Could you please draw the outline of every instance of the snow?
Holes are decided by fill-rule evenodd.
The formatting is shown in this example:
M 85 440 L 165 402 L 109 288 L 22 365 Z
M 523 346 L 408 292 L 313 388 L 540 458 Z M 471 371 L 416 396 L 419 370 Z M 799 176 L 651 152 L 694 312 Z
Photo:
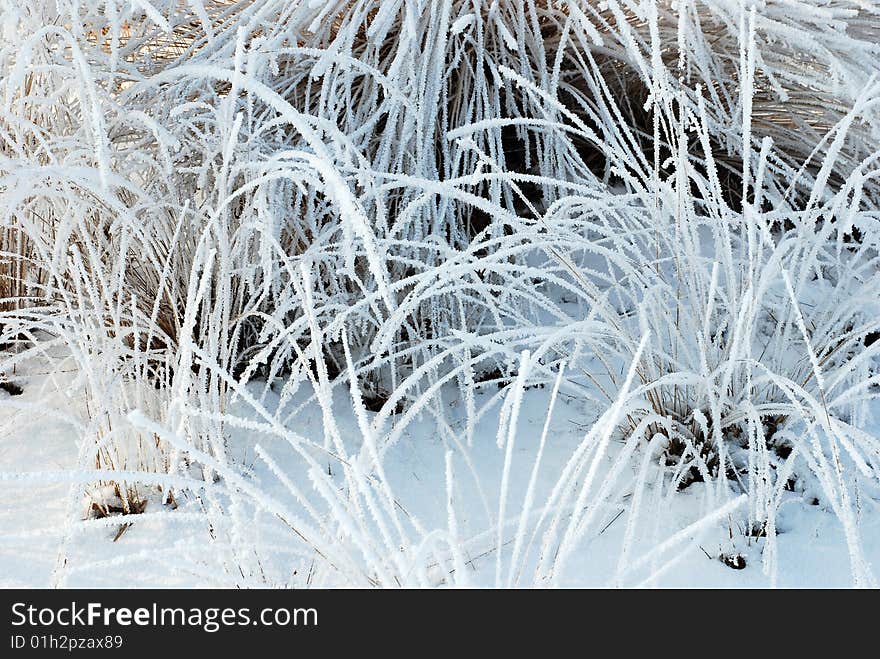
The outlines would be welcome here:
M 39 396 L 25 393 L 20 399 L 4 398 L 0 403 L 5 410 L 0 451 L 0 495 L 4 501 L 0 547 L 0 587 L 46 587 L 55 583 L 58 562 L 66 558 L 62 584 L 72 587 L 191 587 L 240 583 L 241 575 L 231 574 L 209 526 L 212 516 L 204 514 L 199 491 L 176 489 L 177 509 L 164 505 L 161 496 L 150 495 L 144 514 L 80 521 L 85 508 L 64 483 L 52 483 L 51 476 L 76 467 L 78 434 L 71 425 L 55 419 L 44 397 L 41 415 L 28 408 Z M 534 520 L 550 511 L 541 508 L 580 443 L 589 412 L 583 402 L 562 394 L 550 408 L 556 387 L 522 391 L 517 426 L 510 425 L 504 446 L 495 444 L 499 415 L 488 413 L 478 425 L 467 457 L 457 454 L 428 419 L 412 424 L 384 458 L 384 472 L 398 507 L 427 531 L 449 532 L 464 551 L 448 569 L 434 564 L 426 579 L 435 586 L 451 585 L 447 571 L 466 571 L 454 584 L 488 588 L 499 582 L 508 586 L 530 585 L 539 561 L 535 551 Z M 777 519 L 778 575 L 767 575 L 761 567 L 767 538 L 748 536 L 744 500 L 732 496 L 725 508 L 710 509 L 711 485 L 696 483 L 678 493 L 659 492 L 649 450 L 636 461 L 648 474 L 627 473 L 616 498 L 610 499 L 596 512 L 598 519 L 573 550 L 562 575 L 552 575 L 552 584 L 565 587 L 645 586 L 664 587 L 847 587 L 852 580 L 843 527 L 833 512 L 793 492 L 781 505 Z M 297 501 L 285 480 L 301 481 L 308 468 L 282 437 L 240 429 L 231 433 L 228 452 L 238 466 L 239 476 L 298 516 L 305 516 L 304 506 L 322 506 L 320 497 L 304 488 L 304 500 Z M 245 502 L 241 522 L 266 574 L 282 576 L 291 566 L 308 565 L 309 557 L 292 555 L 295 536 Z M 859 507 L 861 539 L 867 564 L 880 565 L 880 505 L 875 497 L 864 496 Z M 351 453 L 358 451 L 358 412 L 344 390 L 334 390 L 335 422 Z M 322 434 L 322 413 L 314 404 L 304 406 L 291 424 L 301 436 Z M 459 393 L 450 388 L 447 403 L 457 414 L 451 430 L 461 432 L 465 420 Z M 612 441 L 608 455 L 594 463 L 604 473 L 624 447 Z M 745 559 L 745 569 L 732 569 L 717 557 L 739 555 Z M 223 477 L 206 487 L 221 499 L 229 485 Z M 44 466 L 43 476 L 15 480 L 9 474 L 28 475 L 35 464 Z M 116 500 L 112 488 L 106 487 L 91 499 Z M 40 376 L 30 376 L 26 391 L 37 392 Z M 494 392 L 478 391 L 475 402 L 480 407 Z M 499 513 L 481 506 L 480 488 Z M 626 504 L 634 494 L 648 500 L 643 506 Z M 642 492 L 634 486 L 638 478 L 653 482 Z M 256 421 L 242 401 L 235 411 Z M 122 523 L 132 524 L 114 542 Z M 24 411 L 9 414 L 12 401 Z M 261 385 L 254 382 L 248 387 L 254 395 Z

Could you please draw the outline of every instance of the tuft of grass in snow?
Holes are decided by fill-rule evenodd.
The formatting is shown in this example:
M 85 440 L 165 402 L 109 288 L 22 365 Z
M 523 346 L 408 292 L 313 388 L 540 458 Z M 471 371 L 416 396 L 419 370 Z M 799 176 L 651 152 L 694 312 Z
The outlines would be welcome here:
M 765 536 L 764 570 L 777 574 L 776 512 L 791 489 L 822 501 L 842 521 L 856 584 L 876 583 L 861 551 L 857 505 L 862 482 L 877 483 L 879 440 L 867 431 L 868 407 L 877 398 L 878 266 L 878 18 L 866 3 L 680 1 L 452 0 L 66 2 L 2 3 L 0 70 L 0 370 L 4 377 L 36 358 L 76 370 L 69 411 L 81 417 L 80 458 L 72 479 L 70 524 L 76 526 L 80 497 L 94 485 L 117 488 L 126 507 L 141 486 L 193 492 L 230 582 L 394 586 L 465 585 L 469 548 L 490 543 L 498 586 L 565 584 L 567 568 L 610 506 L 626 509 L 626 530 L 612 582 L 621 584 L 691 533 L 735 513 Z M 543 446 L 558 394 L 584 401 L 597 418 L 560 473 L 546 473 L 539 453 L 522 503 L 508 497 L 523 391 L 551 384 Z M 431 528 L 404 509 L 385 472 L 385 454 L 426 418 L 445 443 L 446 528 Z M 650 510 L 697 480 L 709 484 L 703 519 L 670 535 L 651 555 L 632 557 L 634 528 Z M 228 440 L 233 429 L 264 433 L 296 455 L 294 468 L 260 445 L 254 457 L 277 483 L 257 483 Z M 471 460 L 479 424 L 497 414 L 499 488 L 486 490 Z M 486 520 L 465 524 L 456 509 L 464 472 L 474 481 Z M 351 398 L 359 440 L 353 445 L 338 421 L 337 391 Z M 297 414 L 319 408 L 324 433 L 307 437 L 297 431 Z M 252 511 L 281 539 L 252 539 Z M 554 483 L 545 502 L 535 499 L 537 478 Z M 464 409 L 451 413 L 444 395 L 456 391 Z M 62 548 L 56 582 L 64 583 L 67 559 Z

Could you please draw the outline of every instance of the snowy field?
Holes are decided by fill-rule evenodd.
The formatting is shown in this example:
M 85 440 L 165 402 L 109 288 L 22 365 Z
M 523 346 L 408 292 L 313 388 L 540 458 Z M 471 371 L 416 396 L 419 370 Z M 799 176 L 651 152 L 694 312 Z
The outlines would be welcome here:
M 233 546 L 219 547 L 210 530 L 214 521 L 201 499 L 227 500 L 229 487 L 222 480 L 208 487 L 214 492 L 180 490 L 174 512 L 154 493 L 144 492 L 149 504 L 119 536 L 124 520 L 118 516 L 82 522 L 93 497 L 82 498 L 65 477 L 76 469 L 79 439 L 76 429 L 40 404 L 45 398 L 22 396 L 14 408 L 4 399 L 6 416 L 0 448 L 4 469 L 24 474 L 40 463 L 42 475 L 2 482 L 4 532 L 0 556 L 3 587 L 211 587 L 283 585 L 291 587 L 341 585 L 333 581 L 310 583 L 308 573 L 294 575 L 282 569 L 293 562 L 287 552 L 292 531 L 245 500 L 237 522 L 243 548 L 260 567 L 260 578 L 245 580 L 237 571 Z M 640 508 L 634 516 L 631 501 L 639 474 L 630 466 L 620 479 L 620 493 L 597 510 L 595 524 L 574 552 L 556 583 L 564 587 L 646 586 L 665 587 L 849 587 L 852 577 L 843 527 L 829 508 L 798 493 L 789 493 L 778 505 L 775 572 L 764 570 L 767 538 L 748 535 L 746 505 L 728 506 L 726 515 L 717 515 L 718 501 L 705 483 L 695 483 L 682 492 L 671 491 L 657 466 L 642 475 L 647 483 Z M 503 585 L 532 585 L 537 564 L 531 523 L 514 560 L 516 515 L 526 511 L 525 501 L 545 425 L 549 392 L 534 389 L 524 394 L 519 431 L 511 458 L 507 502 L 510 518 L 498 556 L 495 523 L 505 455 L 495 444 L 497 417 L 490 411 L 475 429 L 473 446 L 451 462 L 458 473 L 454 497 L 465 571 L 453 580 L 436 562 L 427 564 L 427 585 L 494 587 L 499 561 Z M 445 454 L 449 447 L 431 421 L 413 424 L 385 457 L 384 472 L 402 512 L 426 529 L 447 529 L 448 519 L 445 492 Z M 548 427 L 529 513 L 534 520 L 547 512 L 543 505 L 582 438 L 590 406 L 561 394 Z M 255 458 L 259 445 L 290 478 L 308 479 L 294 453 L 280 438 L 248 432 L 231 432 L 230 451 L 247 482 L 301 516 L 301 507 L 272 470 Z M 857 507 L 866 561 L 880 566 L 880 504 L 876 490 Z M 340 432 L 353 455 L 359 450 L 357 419 L 346 391 L 339 391 L 333 400 Z M 322 416 L 316 405 L 306 405 L 293 426 L 304 434 L 321 434 Z M 617 441 L 597 467 L 607 472 L 623 448 Z M 450 432 L 463 436 L 464 419 L 451 423 Z M 722 497 L 735 502 L 738 488 L 728 487 Z M 462 405 L 455 392 L 448 393 L 450 407 Z M 620 565 L 622 547 L 627 547 L 630 556 Z M 487 498 L 488 513 L 480 499 L 479 486 Z M 488 397 L 478 393 L 479 404 Z
M 725 587 L 878 587 L 880 563 L 880 8 L 855 0 L 474 0 L 0 0 L 0 587 Z

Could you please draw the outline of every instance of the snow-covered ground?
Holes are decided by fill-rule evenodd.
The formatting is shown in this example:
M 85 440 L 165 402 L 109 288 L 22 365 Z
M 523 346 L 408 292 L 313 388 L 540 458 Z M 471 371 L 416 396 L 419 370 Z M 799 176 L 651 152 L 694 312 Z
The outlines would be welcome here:
M 289 585 L 304 585 L 298 576 L 283 574 L 296 540 L 286 527 L 248 507 L 247 542 L 260 566 L 261 579 L 234 574 L 228 554 L 231 542 L 204 503 L 210 493 L 176 490 L 175 507 L 165 503 L 155 488 L 141 488 L 148 502 L 143 514 L 89 520 L 81 486 L 69 482 L 77 470 L 80 437 L 74 424 L 58 415 L 71 402 L 58 393 L 47 398 L 40 373 L 22 379 L 24 395 L 13 397 L 0 393 L 0 502 L 0 587 L 46 587 L 60 584 L 79 587 L 191 587 L 234 584 L 263 585 L 289 581 Z M 632 586 L 687 587 L 847 587 L 853 582 L 843 529 L 836 515 L 795 492 L 781 505 L 777 525 L 778 559 L 775 579 L 763 569 L 766 538 L 748 536 L 744 506 L 734 504 L 724 516 L 710 515 L 720 507 L 705 483 L 694 483 L 681 492 L 657 491 L 649 484 L 628 539 L 635 471 L 620 479 L 619 505 L 603 504 L 596 523 L 576 547 L 557 586 L 572 587 Z M 461 444 L 452 463 L 456 473 L 455 509 L 468 575 L 456 584 L 494 587 L 498 560 L 497 515 L 506 452 L 496 445 L 499 398 L 475 428 L 471 447 Z M 384 470 L 399 507 L 428 530 L 448 528 L 448 508 L 440 493 L 445 491 L 445 455 L 450 446 L 429 418 L 412 423 L 385 457 Z M 506 517 L 512 521 L 502 530 L 501 559 L 502 585 L 531 584 L 537 554 L 522 547 L 517 554 L 530 556 L 511 568 L 516 529 L 544 427 L 550 394 L 549 387 L 525 391 L 510 467 Z M 264 493 L 297 508 L 289 492 L 254 451 L 258 444 L 290 478 L 309 491 L 307 472 L 284 440 L 270 434 L 235 430 L 229 433 L 229 455 L 237 470 Z M 589 407 L 572 396 L 560 395 L 552 415 L 532 500 L 545 501 L 591 422 Z M 880 499 L 864 494 L 858 506 L 864 556 L 872 566 L 880 566 Z M 356 416 L 346 389 L 337 388 L 335 395 L 336 422 L 353 456 L 360 449 Z M 324 421 L 319 406 L 306 404 L 290 424 L 304 436 L 321 436 Z M 223 476 L 210 486 L 216 506 L 228 506 Z M 607 469 L 623 445 L 614 441 L 601 465 Z M 445 571 L 437 565 L 429 577 L 440 587 L 447 581 Z M 478 405 L 497 393 L 494 385 L 477 394 Z M 450 390 L 447 401 L 453 412 L 464 403 Z M 248 406 L 238 402 L 236 412 L 246 419 Z M 451 432 L 463 436 L 464 424 L 452 424 Z M 257 395 L 265 384 L 256 382 L 249 387 Z M 726 496 L 735 503 L 735 488 L 730 484 Z M 619 565 L 623 545 L 628 546 L 625 564 Z M 543 511 L 535 504 L 529 522 Z M 480 487 L 490 511 L 481 502 Z

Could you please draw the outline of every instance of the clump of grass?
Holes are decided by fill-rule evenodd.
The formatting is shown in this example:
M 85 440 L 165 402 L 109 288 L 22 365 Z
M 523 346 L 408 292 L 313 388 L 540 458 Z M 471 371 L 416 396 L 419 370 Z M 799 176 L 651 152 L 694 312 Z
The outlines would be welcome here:
M 860 3 L 765 2 L 759 9 L 718 2 L 448 1 L 230 2 L 69 3 L 63 0 L 3 11 L 9 37 L 0 48 L 0 315 L 3 339 L 21 335 L 21 349 L 4 354 L 0 373 L 60 347 L 78 375 L 69 393 L 83 426 L 78 469 L 116 487 L 124 510 L 139 506 L 138 484 L 111 474 L 137 472 L 144 485 L 196 489 L 227 573 L 249 584 L 268 581 L 266 563 L 247 539 L 253 511 L 289 543 L 283 571 L 311 583 L 417 586 L 464 582 L 467 538 L 495 538 L 496 585 L 561 583 L 581 540 L 601 527 L 603 506 L 625 509 L 627 529 L 614 582 L 623 583 L 650 559 L 631 557 L 633 535 L 648 496 L 658 501 L 702 480 L 709 497 L 701 528 L 741 509 L 748 528 L 764 528 L 764 568 L 775 575 L 775 512 L 794 485 L 820 493 L 844 526 L 856 582 L 874 583 L 861 551 L 854 505 L 859 479 L 877 480 L 880 457 L 865 422 L 878 382 L 877 165 L 877 13 Z M 548 416 L 560 391 L 587 403 L 597 416 L 541 507 L 534 501 L 539 456 L 522 512 L 511 521 L 507 487 L 522 398 L 529 387 L 552 385 Z M 384 473 L 384 454 L 424 417 L 434 423 L 450 451 L 444 469 L 449 528 L 431 531 L 403 510 Z M 478 423 L 502 400 L 497 438 L 504 451 L 500 492 L 480 492 L 486 527 L 461 529 L 455 508 L 457 460 L 468 466 Z M 297 504 L 290 506 L 249 481 L 227 442 L 232 428 L 268 433 L 290 448 L 302 470 L 295 479 L 262 447 L 257 456 Z M 353 451 L 337 421 L 336 391 L 352 400 L 360 442 Z M 311 405 L 322 412 L 323 436 L 302 437 L 296 415 Z M 454 388 L 465 408 L 455 418 L 443 396 Z M 498 383 L 481 409 L 475 393 Z

